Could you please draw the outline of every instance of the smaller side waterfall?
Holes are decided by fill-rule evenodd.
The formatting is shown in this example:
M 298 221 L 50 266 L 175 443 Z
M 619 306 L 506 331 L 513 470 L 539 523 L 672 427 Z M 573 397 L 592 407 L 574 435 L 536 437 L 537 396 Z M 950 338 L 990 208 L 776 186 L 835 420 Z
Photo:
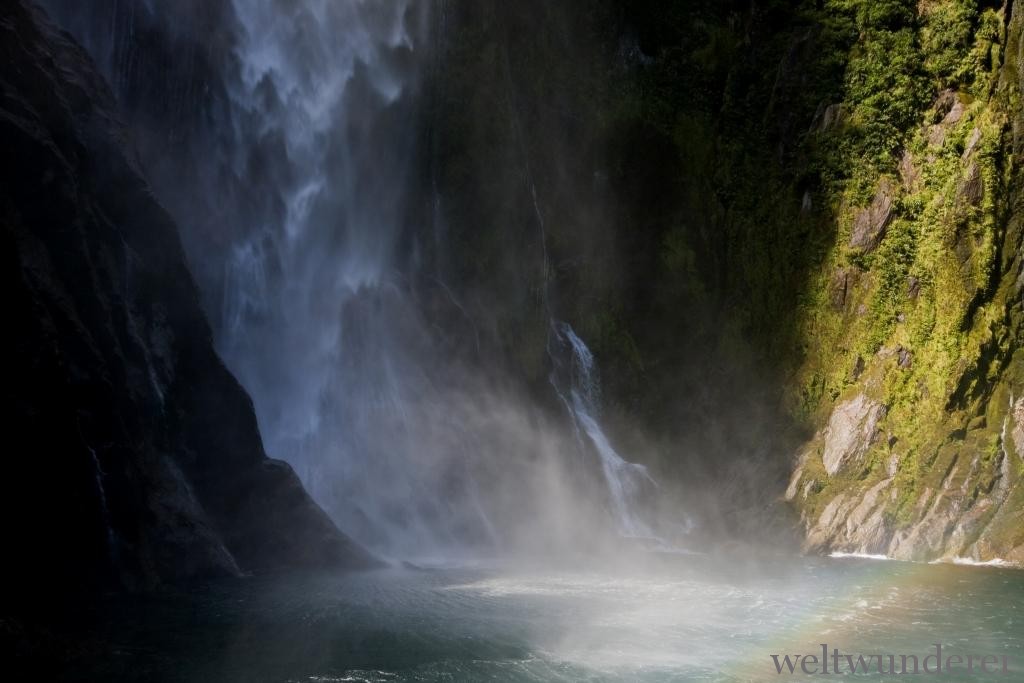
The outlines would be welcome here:
M 95 474 L 95 480 L 96 492 L 100 508 L 101 520 L 104 526 L 107 549 L 110 560 L 116 564 L 116 538 L 111 518 L 104 481 L 105 474 L 103 470 L 97 454 L 93 447 L 86 445 Z
M 551 382 L 570 415 L 574 425 L 578 444 L 583 452 L 594 452 L 598 456 L 610 499 L 612 510 L 622 535 L 637 538 L 657 538 L 655 534 L 640 513 L 641 502 L 657 485 L 644 466 L 627 461 L 615 450 L 600 423 L 600 383 L 594 356 L 590 350 L 569 324 L 557 322 L 553 324 L 555 340 L 568 359 L 568 371 L 562 379 L 558 377 L 558 367 L 565 364 L 555 359 L 556 370 L 551 377 Z M 568 397 L 562 387 L 566 382 L 568 386 Z

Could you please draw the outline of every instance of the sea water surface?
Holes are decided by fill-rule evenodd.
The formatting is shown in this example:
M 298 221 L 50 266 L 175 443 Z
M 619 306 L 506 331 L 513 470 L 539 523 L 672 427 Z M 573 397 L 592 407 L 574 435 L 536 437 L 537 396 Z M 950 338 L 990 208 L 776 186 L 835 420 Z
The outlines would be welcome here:
M 823 643 L 845 654 L 917 655 L 921 660 L 941 644 L 944 659 L 952 655 L 1008 657 L 1008 671 L 939 674 L 855 676 L 855 680 L 1024 681 L 1024 573 L 1003 568 L 923 565 L 852 559 L 763 559 L 664 556 L 639 569 L 606 570 L 582 565 L 558 567 L 491 565 L 401 568 L 351 575 L 288 575 L 211 583 L 191 589 L 117 600 L 107 604 L 93 634 L 102 647 L 82 655 L 65 674 L 65 680 L 242 681 L 702 681 L 726 683 L 839 678 L 777 671 L 771 655 L 820 654 Z

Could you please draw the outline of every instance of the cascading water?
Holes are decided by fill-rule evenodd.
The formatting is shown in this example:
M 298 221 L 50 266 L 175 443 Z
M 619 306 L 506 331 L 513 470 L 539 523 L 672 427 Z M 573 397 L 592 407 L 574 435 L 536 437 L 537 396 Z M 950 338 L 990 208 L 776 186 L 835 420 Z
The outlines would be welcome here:
M 266 438 L 274 452 L 294 453 L 318 430 L 325 399 L 329 400 L 332 373 L 325 370 L 336 365 L 345 307 L 362 290 L 382 287 L 389 276 L 394 245 L 401 223 L 403 178 L 414 125 L 410 108 L 401 101 L 413 74 L 395 55 L 415 49 L 406 25 L 407 2 L 358 3 L 330 2 L 279 3 L 273 0 L 237 0 L 233 5 L 244 30 L 238 48 L 242 77 L 233 84 L 236 122 L 243 135 L 273 141 L 273 158 L 255 159 L 247 146 L 239 147 L 234 170 L 242 178 L 252 173 L 252 163 L 261 161 L 275 178 L 281 211 L 265 217 L 262 225 L 250 226 L 232 248 L 225 267 L 222 328 L 218 345 L 255 396 Z M 393 140 L 386 148 L 375 144 L 385 135 Z
M 293 463 L 313 494 L 343 527 L 363 542 L 384 552 L 422 553 L 494 536 L 471 468 L 462 466 L 466 446 L 442 408 L 446 403 L 433 370 L 428 331 L 395 264 L 397 244 L 406 220 L 406 197 L 417 132 L 418 51 L 425 51 L 426 2 L 311 2 L 287 4 L 270 0 L 236 0 L 234 8 L 244 30 L 238 51 L 243 73 L 234 90 L 239 124 L 251 135 L 277 139 L 279 156 L 268 162 L 280 181 L 282 211 L 235 243 L 225 271 L 223 322 L 219 344 L 226 359 L 252 393 L 270 451 Z M 244 155 L 235 161 L 240 176 L 253 159 Z
M 628 537 L 654 538 L 655 534 L 639 512 L 643 497 L 657 486 L 644 466 L 626 461 L 615 449 L 600 424 L 600 384 L 594 357 L 590 350 L 569 324 L 558 322 L 553 325 L 557 342 L 570 352 L 570 378 L 567 398 L 560 387 L 558 378 L 553 373 L 551 382 L 573 420 L 578 444 L 585 452 L 594 451 L 599 458 L 619 532 Z
M 645 492 L 657 486 L 644 466 L 628 462 L 618 454 L 598 421 L 600 409 L 600 386 L 594 357 L 590 350 L 569 324 L 552 319 L 550 324 L 552 336 L 548 341 L 548 355 L 553 365 L 549 382 L 565 408 L 572 423 L 577 446 L 583 453 L 595 449 L 600 461 L 619 532 L 624 536 L 639 538 L 657 538 L 638 513 L 638 505 Z M 543 296 L 546 313 L 551 316 L 548 272 L 547 231 L 527 153 L 523 148 L 524 169 L 528 184 L 533 213 L 536 220 L 542 251 Z M 567 399 L 558 371 L 568 350 L 570 368 Z M 522 132 L 515 117 L 515 127 L 521 144 Z M 558 352 L 552 352 L 552 341 L 560 348 Z

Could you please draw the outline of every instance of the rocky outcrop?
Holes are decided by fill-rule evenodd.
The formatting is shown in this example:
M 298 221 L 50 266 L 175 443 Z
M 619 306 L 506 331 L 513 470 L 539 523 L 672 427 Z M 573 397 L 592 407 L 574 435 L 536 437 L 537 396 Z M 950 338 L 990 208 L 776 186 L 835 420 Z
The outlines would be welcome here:
M 796 470 L 786 497 L 803 506 L 803 517 L 806 528 L 805 549 L 815 552 L 836 551 L 886 555 L 900 560 L 925 561 L 966 557 L 978 560 L 1009 559 L 1016 551 L 1012 525 L 1020 522 L 1019 501 L 1011 503 L 1011 498 L 1020 495 L 1015 465 L 1009 461 L 1010 454 L 1005 448 L 989 464 L 985 460 L 975 440 L 960 444 L 946 444 L 935 458 L 943 466 L 917 490 L 901 471 L 898 455 L 893 455 L 880 475 L 862 480 L 841 479 L 832 483 L 836 494 L 825 502 L 819 512 L 813 505 L 814 497 L 823 487 L 801 497 L 796 495 L 800 489 L 817 485 L 810 475 L 814 470 L 806 461 Z
M 1003 443 L 1024 463 L 1024 398 L 1015 399 L 1011 397 L 1009 409 L 1010 411 L 1006 419 L 1003 431 L 1001 435 Z
M 850 463 L 861 459 L 874 441 L 879 422 L 885 416 L 885 407 L 863 394 L 859 394 L 853 398 L 838 405 L 832 414 L 823 436 L 824 444 L 822 459 L 826 472 L 831 476 Z
M 895 214 L 895 205 L 894 201 L 895 189 L 892 183 L 883 178 L 870 205 L 858 211 L 855 217 L 850 240 L 851 247 L 865 251 L 871 251 L 875 249 L 883 238 L 887 229 Z
M 60 34 L 28 3 L 10 2 L 0 12 L 0 136 L 5 152 L 0 158 L 0 223 L 5 265 L 2 271 L 8 304 L 4 381 L 8 451 L 0 501 L 4 542 L 3 597 L 37 601 L 42 594 L 57 600 L 102 586 L 135 587 L 282 567 L 368 567 L 374 560 L 343 536 L 305 493 L 289 466 L 265 456 L 249 398 L 217 357 L 172 220 L 151 195 L 113 113 L 111 95 L 84 52 Z
M 884 514 L 883 494 L 891 488 L 892 480 L 886 479 L 876 484 L 860 497 L 842 494 L 833 499 L 808 530 L 805 545 L 811 548 L 838 546 L 849 552 L 876 554 L 885 552 L 888 533 L 888 522 Z
M 810 422 L 815 436 L 798 449 L 786 497 L 801 515 L 807 550 L 881 553 L 898 559 L 925 561 L 959 558 L 1019 561 L 1024 542 L 1023 429 L 1024 358 L 1021 351 L 1024 328 L 1021 200 L 1024 180 L 1012 158 L 1019 153 L 1022 116 L 1019 105 L 1024 9 L 1019 1 L 981 10 L 969 45 L 1000 55 L 992 70 L 979 69 L 950 79 L 957 84 L 923 99 L 918 121 L 908 126 L 900 155 L 876 166 L 877 190 L 870 206 L 857 213 L 850 242 L 835 245 L 822 278 L 830 277 L 816 325 L 805 377 L 823 387 Z M 866 287 L 846 288 L 843 307 L 835 307 L 834 275 L 852 262 L 861 270 Z M 888 409 L 876 416 L 850 396 L 873 396 Z M 898 221 L 894 220 L 896 188 L 884 178 L 895 170 L 901 179 Z M 938 2 L 918 18 L 930 22 Z M 845 368 L 862 363 L 862 372 L 851 374 Z

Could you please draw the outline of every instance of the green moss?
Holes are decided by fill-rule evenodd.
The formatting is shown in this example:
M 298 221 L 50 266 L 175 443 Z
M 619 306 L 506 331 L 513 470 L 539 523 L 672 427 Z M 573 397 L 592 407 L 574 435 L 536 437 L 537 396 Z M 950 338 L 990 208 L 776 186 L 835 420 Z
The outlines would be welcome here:
M 977 3 L 973 0 L 957 0 L 952 2 L 927 3 L 924 7 L 921 40 L 922 51 L 926 55 L 925 67 L 930 74 L 943 85 L 951 85 L 968 79 L 979 70 L 971 51 L 975 41 L 978 16 Z
M 805 300 L 801 319 L 808 352 L 799 377 L 799 414 L 821 425 L 840 396 L 880 380 L 888 414 L 885 427 L 895 441 L 891 455 L 875 449 L 866 466 L 869 471 L 841 474 L 802 508 L 813 518 L 838 492 L 864 489 L 883 474 L 886 458 L 893 454 L 900 458 L 894 481 L 897 499 L 887 506 L 886 516 L 896 529 L 916 522 L 927 490 L 937 491 L 945 477 L 955 471 L 959 487 L 971 471 L 967 504 L 990 495 L 1000 478 L 1002 429 L 1009 389 L 1023 378 L 1010 360 L 1022 332 L 1015 284 L 1006 275 L 1020 243 L 1018 222 L 1011 218 L 1019 181 L 1008 155 L 1007 120 L 1019 100 L 1016 77 L 1008 81 L 1001 59 L 1014 52 L 1019 30 L 1007 34 L 999 11 L 978 11 L 976 3 L 948 0 L 922 3 L 916 28 L 906 26 L 898 13 L 881 20 L 884 31 L 900 33 L 879 39 L 857 14 L 863 33 L 851 56 L 846 92 L 851 101 L 865 100 L 879 123 L 867 133 L 856 117 L 850 129 L 837 132 L 839 152 L 831 162 L 835 205 L 842 207 L 837 240 Z M 910 178 L 904 163 L 896 215 L 878 249 L 868 254 L 849 250 L 847 241 L 855 210 L 870 203 L 881 174 L 895 174 L 903 149 L 912 163 Z M 894 104 L 871 85 L 885 82 L 875 75 L 872 41 L 908 56 L 919 50 L 929 82 L 926 98 L 915 99 L 913 69 L 908 72 Z M 964 110 L 958 122 L 942 121 L 946 110 L 936 112 L 929 103 L 947 86 L 957 87 Z M 853 268 L 858 282 L 837 310 L 828 295 L 834 273 Z M 993 509 L 979 517 L 979 528 L 994 519 L 1007 538 L 1021 539 Z M 988 426 L 968 433 L 965 427 L 978 414 L 986 414 Z M 855 380 L 849 371 L 858 356 L 866 361 L 864 374 Z M 857 153 L 860 145 L 882 150 L 882 154 Z M 908 354 L 903 365 L 895 361 L 897 348 Z M 1016 488 L 1009 506 L 1023 503 Z

